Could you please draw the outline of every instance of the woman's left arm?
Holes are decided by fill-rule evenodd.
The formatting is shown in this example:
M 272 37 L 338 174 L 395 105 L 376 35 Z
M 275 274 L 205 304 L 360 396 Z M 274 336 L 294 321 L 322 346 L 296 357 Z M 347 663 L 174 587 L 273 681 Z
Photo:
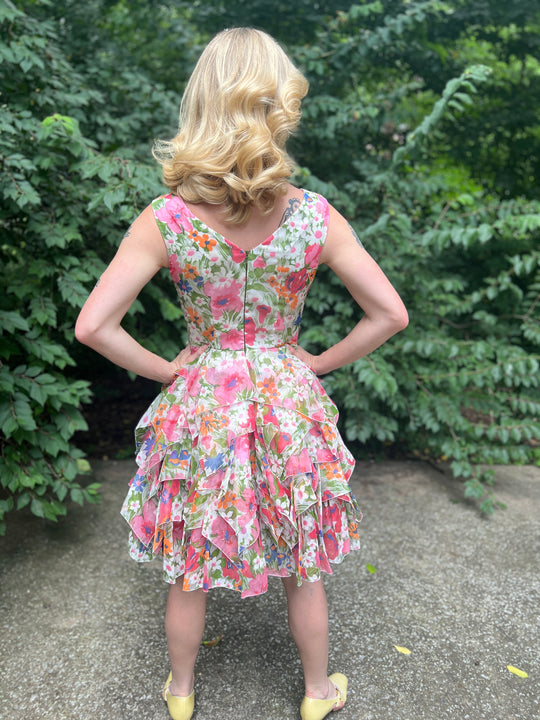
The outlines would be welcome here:
M 121 327 L 121 321 L 143 287 L 161 268 L 169 265 L 166 248 L 154 218 L 152 209 L 149 205 L 135 221 L 122 241 L 116 255 L 103 274 L 81 310 L 75 328 L 76 338 L 116 364 L 139 375 L 163 383 L 168 383 L 180 365 L 196 357 L 198 353 L 184 350 L 171 362 L 145 349 Z

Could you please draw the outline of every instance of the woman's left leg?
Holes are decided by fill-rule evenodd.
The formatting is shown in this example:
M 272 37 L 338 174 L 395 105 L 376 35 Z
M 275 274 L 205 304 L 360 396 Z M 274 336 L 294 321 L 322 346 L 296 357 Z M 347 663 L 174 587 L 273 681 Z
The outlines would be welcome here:
M 174 696 L 187 696 L 192 692 L 194 683 L 194 666 L 201 643 L 205 626 L 206 604 L 206 593 L 201 589 L 190 591 L 182 591 L 182 578 L 179 578 L 177 583 L 170 586 L 168 598 L 165 621 L 165 625 L 172 676 L 170 691 Z

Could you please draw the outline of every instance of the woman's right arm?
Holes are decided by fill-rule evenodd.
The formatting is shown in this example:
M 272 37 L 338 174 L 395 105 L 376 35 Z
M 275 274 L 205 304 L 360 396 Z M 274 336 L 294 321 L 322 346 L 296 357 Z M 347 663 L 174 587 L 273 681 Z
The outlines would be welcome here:
M 328 265 L 342 281 L 360 307 L 364 311 L 364 315 L 348 335 L 335 345 L 315 357 L 300 347 L 291 350 L 318 375 L 325 374 L 365 356 L 377 348 L 393 335 L 408 326 L 408 314 L 400 297 L 378 265 L 358 242 L 346 220 L 331 205 L 327 238 L 319 261 Z
M 152 209 L 149 205 L 135 221 L 123 240 L 115 256 L 103 274 L 81 310 L 76 324 L 75 335 L 80 342 L 87 345 L 119 366 L 147 378 L 163 383 L 169 383 L 174 373 L 181 365 L 196 358 L 201 351 L 192 351 L 186 347 L 172 362 L 144 348 L 121 327 L 122 319 L 145 284 L 163 267 L 168 266 L 168 255 L 162 238 L 154 218 Z

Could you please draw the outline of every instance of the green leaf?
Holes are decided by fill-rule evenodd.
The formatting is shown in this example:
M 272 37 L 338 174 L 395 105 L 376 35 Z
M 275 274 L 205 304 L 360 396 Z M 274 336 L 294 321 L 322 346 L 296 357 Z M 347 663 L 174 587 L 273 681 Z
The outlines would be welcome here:
M 77 487 L 70 489 L 70 497 L 72 501 L 81 505 L 83 505 L 84 499 L 83 493 L 81 489 Z
M 5 331 L 6 332 L 11 333 L 17 330 L 24 331 L 28 331 L 29 327 L 27 322 L 18 312 L 12 311 L 0 310 L 0 335 Z

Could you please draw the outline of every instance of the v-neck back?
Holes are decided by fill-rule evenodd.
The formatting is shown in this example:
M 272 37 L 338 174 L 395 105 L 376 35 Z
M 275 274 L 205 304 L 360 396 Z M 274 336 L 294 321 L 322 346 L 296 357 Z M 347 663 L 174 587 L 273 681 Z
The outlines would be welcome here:
M 249 253 L 254 251 L 259 247 L 267 245 L 271 243 L 275 234 L 287 226 L 292 221 L 293 223 L 296 215 L 301 212 L 306 201 L 306 191 L 302 189 L 302 200 L 298 199 L 299 203 L 298 207 L 281 223 L 277 226 L 273 232 L 261 241 L 249 248 L 243 247 L 212 227 L 203 219 L 198 216 L 185 201 L 181 196 L 176 196 L 192 219 L 196 221 L 207 229 L 209 234 L 231 246 L 245 253 Z

